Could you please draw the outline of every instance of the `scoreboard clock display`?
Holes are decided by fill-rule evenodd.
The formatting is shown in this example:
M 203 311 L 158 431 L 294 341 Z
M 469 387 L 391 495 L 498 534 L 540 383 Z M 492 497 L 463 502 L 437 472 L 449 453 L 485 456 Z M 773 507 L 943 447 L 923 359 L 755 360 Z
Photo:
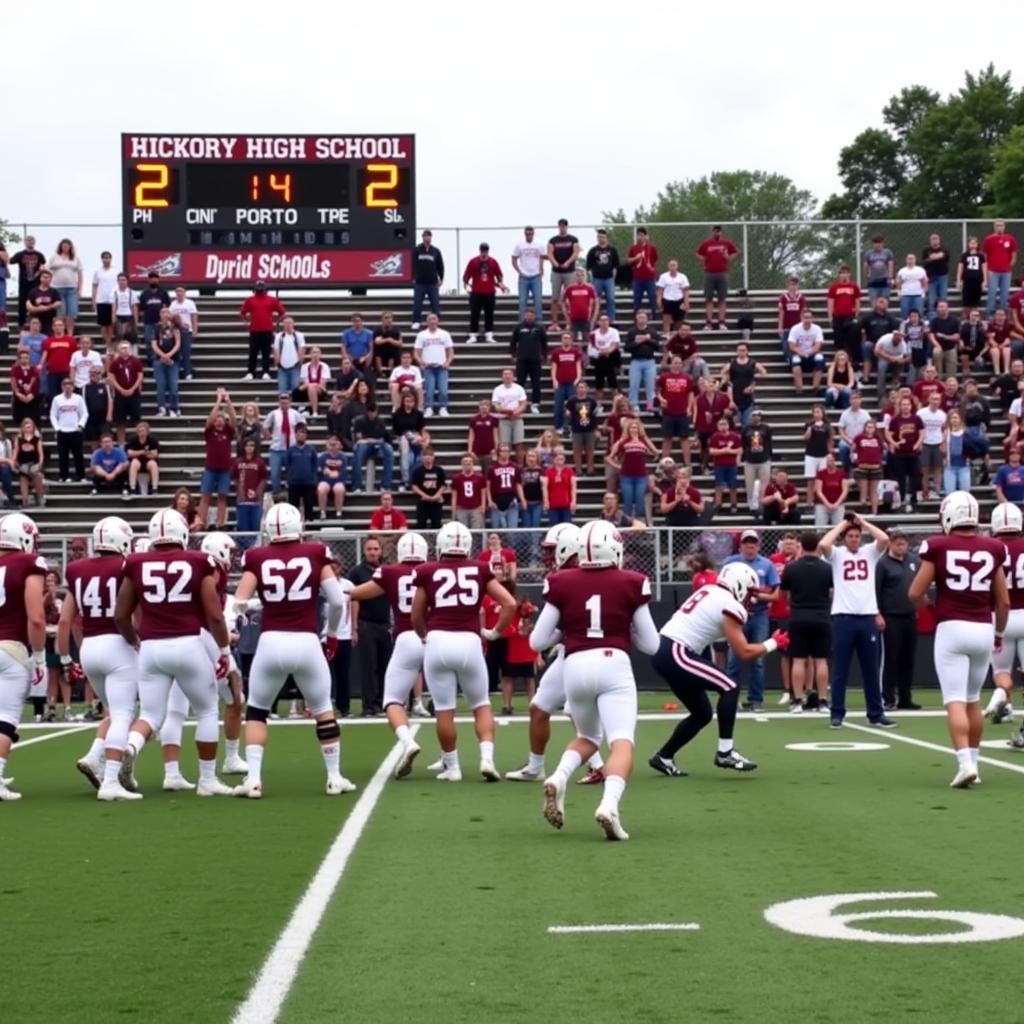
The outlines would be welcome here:
M 154 269 L 166 283 L 199 286 L 249 286 L 258 279 L 272 286 L 320 287 L 401 285 L 411 282 L 415 222 L 415 140 L 413 135 L 358 135 L 283 136 L 123 134 L 122 139 L 123 228 L 124 264 L 131 280 L 139 283 Z

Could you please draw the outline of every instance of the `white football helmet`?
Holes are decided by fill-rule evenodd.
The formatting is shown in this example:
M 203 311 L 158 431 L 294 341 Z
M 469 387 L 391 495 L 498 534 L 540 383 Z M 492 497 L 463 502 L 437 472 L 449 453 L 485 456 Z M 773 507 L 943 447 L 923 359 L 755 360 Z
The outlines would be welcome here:
M 132 551 L 133 529 L 125 520 L 116 516 L 109 516 L 97 521 L 92 531 L 93 551 L 119 554 L 126 557 Z
M 144 553 L 150 551 L 151 544 L 148 537 L 138 536 L 134 538 L 132 549 L 134 553 Z
M 151 517 L 148 527 L 148 534 L 151 547 L 160 546 L 176 546 L 183 549 L 187 548 L 189 535 L 188 525 L 184 517 L 174 509 L 167 508 L 156 513 Z
M 944 532 L 948 533 L 955 528 L 977 526 L 979 522 L 979 506 L 975 497 L 967 491 L 954 491 L 943 500 L 940 507 L 940 521 Z
M 1024 516 L 1018 506 L 1009 502 L 1003 502 L 995 507 L 991 513 L 990 528 L 993 535 L 1011 533 L 1018 534 L 1024 531 Z
M 294 506 L 285 502 L 281 502 L 272 506 L 265 516 L 263 523 L 263 531 L 270 544 L 276 543 L 301 540 L 303 531 L 303 523 L 300 511 Z
M 399 539 L 396 545 L 397 559 L 399 563 L 411 563 L 428 561 L 429 549 L 426 539 L 420 534 L 415 532 L 406 532 Z
M 717 582 L 730 591 L 741 604 L 746 605 L 760 585 L 759 578 L 756 572 L 748 565 L 742 562 L 732 562 L 723 566 L 717 577 Z
M 573 557 L 579 555 L 580 529 L 571 523 L 559 523 L 551 527 L 547 532 L 541 545 L 544 565 L 548 568 L 561 568 Z
M 472 536 L 468 528 L 456 521 L 451 521 L 444 524 L 438 532 L 436 538 L 436 551 L 439 558 L 453 555 L 468 557 L 472 552 Z
M 593 520 L 584 524 L 579 533 L 578 544 L 579 564 L 581 568 L 590 569 L 594 568 L 615 567 L 621 568 L 623 555 L 623 542 L 618 529 L 611 523 L 604 520 Z
M 230 569 L 233 553 L 237 546 L 234 540 L 224 532 L 213 532 L 206 535 L 201 544 L 201 550 L 212 557 L 225 569 Z
M 35 552 L 38 535 L 38 528 L 32 519 L 23 513 L 11 513 L 0 518 L 0 549 L 16 550 L 31 553 Z

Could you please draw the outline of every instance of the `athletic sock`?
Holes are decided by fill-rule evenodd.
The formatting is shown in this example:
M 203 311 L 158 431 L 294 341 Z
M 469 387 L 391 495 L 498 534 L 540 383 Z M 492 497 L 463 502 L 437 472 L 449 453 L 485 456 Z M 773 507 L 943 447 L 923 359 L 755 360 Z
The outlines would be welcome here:
M 449 752 L 442 752 L 442 762 L 444 766 L 444 769 L 459 768 L 459 758 L 457 750 Z
M 985 711 L 993 711 L 1007 702 L 1007 693 L 1002 687 L 996 686 L 993 691 Z
M 133 730 L 129 733 L 128 744 L 133 747 L 137 754 L 141 753 L 147 741 L 145 736 L 139 732 Z
M 481 760 L 489 761 L 493 763 L 494 757 L 494 741 L 480 741 L 480 754 Z
M 176 761 L 166 761 L 164 764 L 164 774 L 165 778 L 177 778 L 181 775 L 179 762 L 175 760 Z
M 7 761 L 7 759 L 3 757 L 0 757 L 0 778 L 4 777 Z
M 248 778 L 253 782 L 258 784 L 261 780 L 261 770 L 264 753 L 264 746 L 256 744 L 251 744 L 246 746 L 245 751 L 245 758 L 248 765 Z
M 571 749 L 564 752 L 555 771 L 554 775 L 561 775 L 565 783 L 569 779 L 582 763 L 582 758 L 576 751 Z
M 401 724 L 394 729 L 395 737 L 403 746 L 408 744 L 411 740 L 411 731 L 408 724 Z
M 956 751 L 956 755 L 958 763 L 960 769 L 965 770 L 969 770 L 973 768 L 973 765 L 971 757 L 971 752 L 969 748 L 961 748 Z
M 717 742 L 718 746 L 718 754 L 725 754 L 733 750 L 734 744 L 732 738 L 724 739 L 720 738 Z
M 588 764 L 591 769 L 595 771 L 601 771 L 604 765 L 604 761 L 600 752 L 597 752 L 588 759 Z
M 545 767 L 545 754 L 536 754 L 531 751 L 529 755 L 528 770 L 543 774 Z
M 199 776 L 201 781 L 212 781 L 215 779 L 216 759 L 209 760 L 199 759 Z
M 618 811 L 619 803 L 626 787 L 626 781 L 622 777 L 611 775 L 605 777 L 603 795 L 601 803 L 604 806 L 616 812 Z
M 968 748 L 972 768 L 977 769 L 979 764 L 979 748 Z
M 105 741 L 94 737 L 86 758 L 93 761 L 98 761 L 104 756 L 105 748 Z
M 114 761 L 107 759 L 104 765 L 103 784 L 117 784 L 120 767 L 120 761 Z
M 329 778 L 340 774 L 340 742 L 335 741 L 321 746 L 321 751 L 324 761 L 326 772 Z
M 238 756 L 240 741 L 237 739 L 225 739 L 225 758 L 233 758 Z

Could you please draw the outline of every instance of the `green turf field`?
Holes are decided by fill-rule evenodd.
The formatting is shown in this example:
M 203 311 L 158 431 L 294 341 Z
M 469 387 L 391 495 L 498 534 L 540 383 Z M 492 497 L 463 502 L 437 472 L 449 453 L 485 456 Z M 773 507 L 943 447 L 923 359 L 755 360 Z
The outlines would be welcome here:
M 986 747 L 980 789 L 949 791 L 954 766 L 941 718 L 901 717 L 899 730 L 827 729 L 827 716 L 774 714 L 740 721 L 737 746 L 762 767 L 744 777 L 713 767 L 713 729 L 676 758 L 690 778 L 664 779 L 644 763 L 669 729 L 669 717 L 639 725 L 637 773 L 621 805 L 630 843 L 608 844 L 592 818 L 599 790 L 572 786 L 562 833 L 543 822 L 539 785 L 477 782 L 470 726 L 462 726 L 463 784 L 438 784 L 424 769 L 438 751 L 431 721 L 419 728 L 424 752 L 410 780 L 369 784 L 393 745 L 383 722 L 345 728 L 343 768 L 361 792 L 332 800 L 321 795 L 322 767 L 309 726 L 275 726 L 265 764 L 262 803 L 159 793 L 159 751 L 146 750 L 138 772 L 146 799 L 137 804 L 99 805 L 72 765 L 89 744 L 87 729 L 16 749 L 8 767 L 25 799 L 0 806 L 5 950 L 4 1021 L 290 1022 L 642 1021 L 969 1021 L 1013 1019 L 1015 969 L 1024 951 L 1023 937 L 972 944 L 880 942 L 887 933 L 962 939 L 967 927 L 957 921 L 889 918 L 852 923 L 868 941 L 794 934 L 765 919 L 769 906 L 802 898 L 885 892 L 934 892 L 936 897 L 844 904 L 833 911 L 929 910 L 1024 916 L 1024 888 L 1014 862 L 1024 831 L 1018 810 L 1024 783 L 1024 754 Z M 246 1000 L 276 942 L 349 815 L 366 823 L 295 976 L 285 975 L 283 1008 L 258 988 L 256 1003 Z M 518 766 L 526 753 L 526 729 L 522 717 L 497 732 L 497 760 L 502 771 Z M 799 929 L 843 934 L 842 922 L 804 904 L 791 913 Z M 690 925 L 688 930 L 554 934 L 551 926 Z M 791 743 L 880 744 L 880 750 L 790 751 Z M 1024 921 L 981 918 L 974 927 L 1023 931 Z M 552 768 L 569 731 L 558 724 L 547 761 Z M 272 975 L 296 959 L 286 948 L 271 959 Z M 1012 726 L 990 727 L 987 739 L 1006 740 Z M 54 730 L 26 730 L 25 740 L 54 735 Z

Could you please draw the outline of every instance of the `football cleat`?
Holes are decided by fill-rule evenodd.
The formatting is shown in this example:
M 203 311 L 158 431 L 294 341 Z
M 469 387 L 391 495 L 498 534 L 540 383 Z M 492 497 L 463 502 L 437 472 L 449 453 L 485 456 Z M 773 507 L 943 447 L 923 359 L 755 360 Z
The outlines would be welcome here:
M 339 775 L 327 777 L 326 786 L 326 794 L 330 796 L 344 794 L 354 792 L 357 788 L 356 784 L 339 774 Z
M 742 772 L 751 772 L 757 769 L 757 764 L 747 759 L 734 748 L 726 753 L 717 752 L 714 761 L 715 766 L 720 768 Z
M 422 718 L 427 718 L 431 717 L 430 711 L 427 708 L 421 701 L 416 701 L 413 706 L 412 711 L 413 717 Z
M 196 787 L 196 796 L 201 797 L 226 796 L 233 796 L 235 792 L 235 788 L 222 783 L 218 778 L 214 777 L 209 779 L 200 779 Z
M 0 777 L 0 785 L 10 787 L 15 782 L 14 777 Z
M 778 705 L 783 706 L 788 705 L 791 700 L 791 695 L 789 691 L 784 690 L 781 695 L 778 701 Z
M 687 773 L 678 768 L 673 760 L 663 757 L 656 753 L 650 757 L 648 763 L 653 769 L 662 774 L 669 777 L 686 777 Z
M 102 767 L 99 761 L 85 757 L 80 759 L 76 763 L 76 768 L 89 782 L 97 791 L 101 788 L 102 772 Z
M 113 782 L 100 784 L 97 794 L 97 800 L 105 802 L 128 801 L 142 800 L 144 796 L 140 793 L 130 791 L 123 787 L 117 780 Z
M 19 800 L 22 798 L 22 794 L 11 790 L 6 784 L 0 783 L 0 802 L 11 802 Z
M 995 707 L 985 708 L 984 716 L 995 724 L 1012 721 L 1013 717 L 1013 710 L 1012 705 L 1008 702 L 1004 702 Z
M 462 778 L 461 769 L 457 766 L 449 768 L 443 768 L 443 769 L 436 777 L 437 781 L 454 782 L 461 782 Z
M 973 767 L 969 768 L 960 768 L 950 784 L 950 788 L 965 789 L 969 789 L 972 785 L 978 781 L 977 773 Z
M 185 791 L 191 791 L 196 789 L 196 785 L 190 782 L 183 776 L 179 774 L 171 776 L 165 776 L 162 786 L 162 790 L 170 792 Z
M 235 796 L 250 799 L 261 799 L 262 795 L 262 786 L 261 782 L 254 781 L 247 777 L 240 785 L 236 787 L 233 792 Z
M 565 816 L 564 806 L 565 798 L 565 782 L 559 774 L 544 781 L 543 791 L 544 795 L 544 807 L 543 811 L 545 819 L 556 829 L 560 829 L 564 826 Z
M 603 783 L 605 778 L 603 768 L 590 768 L 586 774 L 577 780 L 576 785 L 593 785 Z
M 531 769 L 528 763 L 519 769 L 507 772 L 505 775 L 506 780 L 515 781 L 530 782 L 541 781 L 544 776 L 543 768 L 539 769 Z
M 225 757 L 221 768 L 222 774 L 229 775 L 245 775 L 248 771 L 248 765 L 246 761 L 238 755 Z
M 1008 746 L 1009 746 L 1015 749 L 1024 749 L 1024 726 L 1023 726 L 1015 732 L 1008 741 Z
M 595 815 L 595 819 L 604 831 L 607 839 L 611 841 L 624 841 L 629 839 L 629 835 L 622 827 L 618 812 L 604 807 L 600 805 Z
M 124 788 L 131 792 L 135 792 L 139 789 L 134 773 L 134 766 L 138 753 L 132 744 L 127 744 L 123 752 L 121 765 L 118 775 L 118 781 Z
M 439 759 L 427 765 L 427 770 L 433 772 L 439 772 L 444 770 L 444 766 L 443 759 Z
M 480 764 L 480 774 L 486 782 L 497 782 L 501 781 L 501 775 L 497 770 L 493 762 L 485 759 L 481 759 Z
M 395 779 L 401 779 L 407 777 L 411 772 L 415 759 L 421 751 L 421 747 L 415 742 L 410 740 L 404 747 L 400 758 L 395 768 L 394 775 Z

